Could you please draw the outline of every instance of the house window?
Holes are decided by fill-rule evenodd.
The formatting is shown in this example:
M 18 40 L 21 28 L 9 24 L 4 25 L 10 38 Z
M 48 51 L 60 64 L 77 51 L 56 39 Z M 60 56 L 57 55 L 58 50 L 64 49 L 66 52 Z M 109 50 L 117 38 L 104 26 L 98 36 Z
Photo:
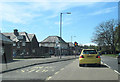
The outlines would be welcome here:
M 32 52 L 35 53 L 35 49 L 33 49 Z
M 48 46 L 48 44 L 45 44 L 45 46 Z
M 3 55 L 4 53 L 4 47 L 0 47 L 1 48 L 0 51 L 0 55 Z
M 18 41 L 17 48 L 20 48 L 20 43 Z
M 30 52 L 27 52 L 27 56 L 29 53 Z
M 39 47 L 43 45 L 39 44 Z
M 13 43 L 13 46 L 16 46 L 16 43 Z
M 22 46 L 25 46 L 25 42 L 22 42 Z
M 16 51 L 17 50 L 13 49 L 13 57 L 17 56 L 16 55 Z
M 18 46 L 20 46 L 20 43 L 18 41 Z
M 23 52 L 25 53 L 26 52 L 24 48 Z

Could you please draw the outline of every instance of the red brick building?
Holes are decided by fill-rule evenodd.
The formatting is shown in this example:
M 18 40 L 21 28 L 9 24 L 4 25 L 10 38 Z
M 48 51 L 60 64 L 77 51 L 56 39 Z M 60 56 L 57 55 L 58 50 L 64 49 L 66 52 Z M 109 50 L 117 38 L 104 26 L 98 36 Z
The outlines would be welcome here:
M 4 35 L 13 41 L 13 56 L 14 58 L 19 57 L 31 57 L 38 56 L 41 54 L 38 54 L 37 49 L 39 48 L 39 44 L 35 35 L 36 34 L 29 34 L 25 32 L 18 32 L 18 30 L 16 29 L 14 29 L 14 32 L 10 33 L 3 33 Z

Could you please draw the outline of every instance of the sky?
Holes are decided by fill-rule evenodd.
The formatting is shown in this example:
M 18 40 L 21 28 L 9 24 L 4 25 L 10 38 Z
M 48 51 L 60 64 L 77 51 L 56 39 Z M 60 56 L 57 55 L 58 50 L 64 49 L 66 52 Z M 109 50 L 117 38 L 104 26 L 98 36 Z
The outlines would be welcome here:
M 46 1 L 34 2 L 1 2 L 0 5 L 0 17 L 2 22 L 0 24 L 0 28 L 1 32 L 13 32 L 13 29 L 18 29 L 19 32 L 25 32 L 35 34 L 39 42 L 43 40 L 49 36 L 59 36 L 60 34 L 60 13 L 64 13 L 62 16 L 63 21 L 62 22 L 62 38 L 67 42 L 71 42 L 71 37 L 72 35 L 72 40 L 73 42 L 76 41 L 80 44 L 93 44 L 91 41 L 91 39 L 95 30 L 95 27 L 99 25 L 100 23 L 113 19 L 118 19 L 118 2 L 96 2 L 98 1 L 92 2 L 77 2 L 69 1 L 65 2 L 60 0 L 58 1 L 52 1 L 44 0 Z M 71 12 L 71 14 L 66 14 L 66 12 Z

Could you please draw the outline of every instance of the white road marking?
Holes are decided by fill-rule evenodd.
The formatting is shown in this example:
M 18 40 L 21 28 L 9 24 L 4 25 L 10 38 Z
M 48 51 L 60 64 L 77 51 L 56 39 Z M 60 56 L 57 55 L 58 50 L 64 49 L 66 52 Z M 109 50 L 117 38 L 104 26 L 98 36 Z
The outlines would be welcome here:
M 48 70 L 45 70 L 46 73 Z
M 40 68 L 36 66 L 35 68 Z
M 35 71 L 37 72 L 41 71 L 39 70 Z
M 109 68 L 112 68 L 110 66 L 105 63 L 102 63 L 105 65 Z
M 60 69 L 63 70 L 64 70 L 64 68 Z
M 59 72 L 59 71 L 55 73 L 56 74 L 60 73 Z
M 50 76 L 45 80 L 49 80 L 53 77 Z
M 47 68 L 49 67 L 44 67 Z
M 41 71 L 44 72 L 46 70 Z
M 22 70 L 20 71 L 24 72 L 26 71 Z
M 41 72 L 47 72 L 49 70 L 44 70 Z
M 114 70 L 114 71 L 120 75 L 120 73 L 118 71 Z
M 44 68 L 42 67 L 44 66 L 40 67 L 38 68 Z
M 25 71 L 30 71 L 28 69 Z
M 28 72 L 32 72 L 36 70 L 34 69 L 30 71 Z

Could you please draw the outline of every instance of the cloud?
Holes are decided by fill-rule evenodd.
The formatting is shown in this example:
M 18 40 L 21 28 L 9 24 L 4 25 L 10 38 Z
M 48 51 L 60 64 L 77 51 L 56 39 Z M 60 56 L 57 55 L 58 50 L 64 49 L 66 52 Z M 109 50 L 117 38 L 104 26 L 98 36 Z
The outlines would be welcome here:
M 16 2 L 12 3 L 6 2 L 0 3 L 0 12 L 3 12 L 1 13 L 0 14 L 2 16 L 3 20 L 14 23 L 24 24 L 31 23 L 33 21 L 35 21 L 34 18 L 41 18 L 38 20 L 43 20 L 52 19 L 58 16 L 59 16 L 60 12 L 62 12 L 73 7 L 82 6 L 88 7 L 92 6 L 96 4 L 95 2 L 79 2 L 79 0 L 75 0 L 75 2 L 72 2 L 72 0 L 64 2 L 66 0 L 50 0 L 52 1 L 48 0 L 40 0 L 37 2 L 32 1 L 34 0 L 29 0 L 32 2 L 29 2 L 29 1 L 25 3 L 26 2 L 18 2 L 18 3 Z M 115 8 L 108 8 L 106 9 L 95 12 L 89 14 L 91 15 L 97 15 L 99 14 L 113 12 L 111 11 Z M 69 22 L 69 21 L 65 23 L 67 24 L 71 23 Z M 48 13 L 48 12 L 52 12 L 53 13 Z M 54 24 L 58 24 L 57 22 Z M 46 13 L 48 14 L 45 14 Z
M 113 11 L 114 11 L 115 8 L 117 8 L 117 6 L 109 8 L 108 8 L 97 11 L 89 14 L 90 15 L 97 15 L 102 14 L 109 13 Z
M 2 20 L 3 20 L 14 23 L 19 23 L 24 24 L 28 22 L 28 21 L 33 19 L 35 17 L 42 16 L 39 14 L 34 14 L 31 12 L 25 10 L 29 10 L 27 6 L 21 6 L 16 4 L 6 3 L 1 3 L 0 6 L 1 9 L 0 12 L 3 12 L 1 13 L 0 14 L 2 16 Z
M 71 21 L 72 21 L 71 17 L 69 18 L 64 18 L 63 22 L 62 20 L 62 25 L 65 25 L 63 26 L 68 25 L 72 23 Z M 57 21 L 53 24 L 60 25 L 60 21 Z
M 41 16 L 41 19 L 49 19 L 57 17 L 59 14 L 61 12 L 67 9 L 78 6 L 87 6 L 95 4 L 93 3 L 74 3 L 73 5 L 73 2 L 61 2 L 57 1 L 59 2 L 54 2 L 46 0 L 42 1 L 44 2 L 40 1 L 42 2 L 26 2 L 28 3 L 21 2 L 17 3 L 17 2 L 12 3 L 6 2 L 0 3 L 0 12 L 3 12 L 1 13 L 0 14 L 2 16 L 3 20 L 10 22 L 15 23 L 25 24 L 30 22 L 33 21 L 34 18 L 37 17 L 35 18 L 39 17 L 40 18 Z M 50 12 L 50 11 L 54 13 L 47 15 L 43 14 L 43 13 Z
M 51 1 L 47 1 L 39 2 L 35 3 L 37 2 L 31 3 L 29 5 L 30 7 L 31 5 L 34 10 L 38 10 L 39 12 L 40 9 L 44 11 L 50 11 L 48 10 L 53 11 L 56 13 L 54 14 L 59 13 L 67 9 L 78 6 L 90 6 L 95 4 L 95 2 L 91 3 L 93 2 L 63 2 L 66 0 L 62 1 L 64 0 L 60 1 L 62 2 L 58 1 L 53 2 Z

